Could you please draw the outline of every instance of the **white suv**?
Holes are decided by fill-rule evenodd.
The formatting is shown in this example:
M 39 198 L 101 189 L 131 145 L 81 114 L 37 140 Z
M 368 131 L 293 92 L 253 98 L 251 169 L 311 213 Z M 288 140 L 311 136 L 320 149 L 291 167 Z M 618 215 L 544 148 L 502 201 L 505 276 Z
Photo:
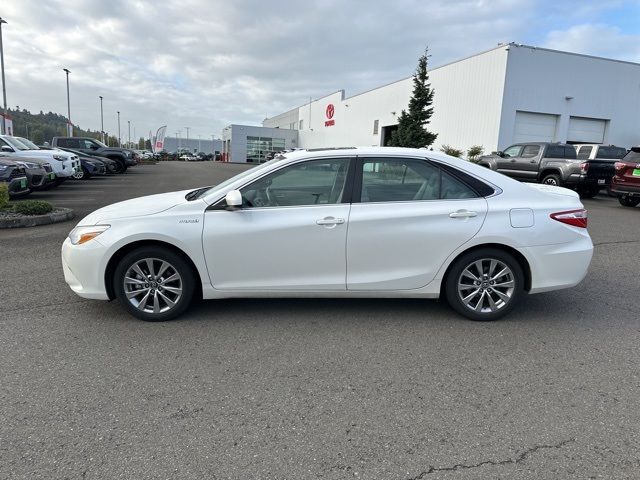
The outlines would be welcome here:
M 61 179 L 70 178 L 77 171 L 81 168 L 79 157 L 71 153 L 59 150 L 41 150 L 34 144 L 26 145 L 14 137 L 6 135 L 0 135 L 0 150 L 9 155 L 37 157 L 43 158 L 49 161 L 56 176 Z

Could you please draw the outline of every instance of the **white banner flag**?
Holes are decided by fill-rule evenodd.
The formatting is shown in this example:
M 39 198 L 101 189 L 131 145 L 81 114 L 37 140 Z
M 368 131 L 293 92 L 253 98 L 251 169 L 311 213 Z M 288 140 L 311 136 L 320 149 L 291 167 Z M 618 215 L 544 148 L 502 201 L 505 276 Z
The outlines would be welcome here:
M 161 127 L 157 130 L 155 141 L 153 142 L 152 147 L 153 153 L 157 153 L 162 151 L 164 148 L 165 135 L 167 126 L 166 125 Z

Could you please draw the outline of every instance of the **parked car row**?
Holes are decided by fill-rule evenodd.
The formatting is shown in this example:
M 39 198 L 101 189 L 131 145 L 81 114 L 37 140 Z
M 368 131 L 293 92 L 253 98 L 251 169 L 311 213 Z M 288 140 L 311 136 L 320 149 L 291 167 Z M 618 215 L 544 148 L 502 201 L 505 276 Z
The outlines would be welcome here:
M 607 189 L 619 197 L 621 204 L 625 206 L 635 206 L 634 199 L 640 200 L 640 171 L 636 166 L 640 160 L 640 147 L 634 147 L 629 151 L 625 148 L 612 145 L 588 144 L 568 144 L 544 142 L 516 143 L 503 150 L 490 155 L 480 157 L 478 164 L 524 182 L 533 182 L 575 189 L 582 198 L 593 198 L 603 189 Z M 634 184 L 637 176 L 638 185 Z M 623 176 L 619 178 L 619 171 Z
M 9 193 L 12 198 L 25 196 L 34 191 L 51 189 L 70 179 L 79 180 L 87 179 L 92 176 L 124 173 L 128 167 L 137 164 L 135 153 L 126 149 L 107 147 L 96 140 L 90 138 L 70 137 L 54 137 L 52 146 L 40 147 L 26 138 L 4 135 L 0 135 L 0 181 L 8 184 Z

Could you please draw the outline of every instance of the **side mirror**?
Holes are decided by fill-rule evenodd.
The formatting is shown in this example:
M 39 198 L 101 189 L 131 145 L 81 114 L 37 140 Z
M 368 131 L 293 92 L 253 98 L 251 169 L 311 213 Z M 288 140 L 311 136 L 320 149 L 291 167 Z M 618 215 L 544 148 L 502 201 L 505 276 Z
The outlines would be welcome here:
M 91 144 L 91 147 L 89 147 L 93 150 L 98 150 L 99 148 L 100 147 L 94 144 Z
M 504 152 L 502 151 L 497 151 L 496 154 L 500 157 L 504 158 L 505 156 Z
M 1 148 L 1 151 L 6 152 L 14 152 L 13 148 L 9 146 L 5 145 L 4 144 Z
M 225 201 L 227 205 L 230 209 L 234 209 L 239 208 L 242 206 L 243 201 L 241 192 L 238 190 L 232 190 L 227 193 L 225 197 Z

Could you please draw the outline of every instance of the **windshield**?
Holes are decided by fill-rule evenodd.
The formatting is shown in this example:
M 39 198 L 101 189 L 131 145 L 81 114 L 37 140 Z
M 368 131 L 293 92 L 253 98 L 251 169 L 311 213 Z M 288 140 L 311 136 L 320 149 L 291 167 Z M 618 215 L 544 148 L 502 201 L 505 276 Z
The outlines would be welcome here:
M 14 137 L 8 136 L 4 136 L 3 139 L 4 140 L 8 143 L 15 149 L 23 151 L 26 150 L 30 150 L 31 148 L 25 145 Z
M 23 144 L 31 149 L 36 150 L 40 149 L 39 148 L 38 146 L 29 140 L 22 137 L 15 137 L 17 140 Z
M 222 191 L 231 184 L 260 171 L 275 163 L 280 161 L 284 158 L 278 158 L 266 162 L 258 166 L 249 169 L 219 184 L 201 192 L 198 197 L 217 193 Z
M 624 161 L 631 162 L 640 162 L 640 147 L 634 147 L 629 151 L 623 159 Z
M 100 141 L 95 139 L 92 139 L 92 141 L 98 144 L 102 147 L 105 148 L 109 148 L 109 147 Z

